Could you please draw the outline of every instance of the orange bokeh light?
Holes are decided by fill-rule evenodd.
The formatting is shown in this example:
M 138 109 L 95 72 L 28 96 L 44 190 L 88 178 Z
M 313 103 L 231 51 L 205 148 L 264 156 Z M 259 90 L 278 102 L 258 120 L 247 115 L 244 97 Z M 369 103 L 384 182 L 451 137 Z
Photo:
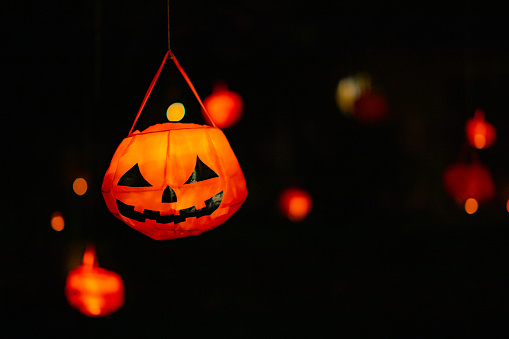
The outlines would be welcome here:
M 88 188 L 88 186 L 87 181 L 83 178 L 77 178 L 73 183 L 73 189 L 76 194 L 81 196 L 85 194 Z
M 52 214 L 51 221 L 51 226 L 53 230 L 58 231 L 62 231 L 65 225 L 65 222 L 63 217 L 61 213 L 59 212 L 55 212 Z
M 312 201 L 311 197 L 307 191 L 297 188 L 287 188 L 281 193 L 279 200 L 280 208 L 283 214 L 290 220 L 294 222 L 298 222 L 303 220 L 309 213 L 311 209 L 312 205 Z
M 477 200 L 473 198 L 470 198 L 466 200 L 465 205 L 465 209 L 466 213 L 471 214 L 475 213 L 478 209 L 478 205 L 479 207 Z
M 87 248 L 84 255 L 82 265 L 70 271 L 66 281 L 65 292 L 67 298 L 70 305 L 76 308 L 85 315 L 93 317 L 108 315 L 118 310 L 124 304 L 124 286 L 121 278 L 117 273 L 99 267 L 95 258 L 95 252 L 93 248 Z

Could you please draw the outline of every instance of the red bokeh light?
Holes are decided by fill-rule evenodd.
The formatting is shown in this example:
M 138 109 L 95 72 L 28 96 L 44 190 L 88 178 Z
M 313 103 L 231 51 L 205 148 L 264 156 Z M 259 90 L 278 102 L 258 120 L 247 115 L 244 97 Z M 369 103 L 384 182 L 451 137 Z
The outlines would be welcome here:
M 473 198 L 479 203 L 485 202 L 493 197 L 495 193 L 495 186 L 488 168 L 479 163 L 467 164 L 459 163 L 450 166 L 445 170 L 443 179 L 446 191 L 460 204 L 464 204 L 469 198 Z
M 354 105 L 354 116 L 356 120 L 362 123 L 377 123 L 382 121 L 387 118 L 388 105 L 386 99 L 382 95 L 375 93 L 371 91 L 366 91 L 359 96 Z
M 309 213 L 311 209 L 312 205 L 312 201 L 311 197 L 308 192 L 302 189 L 298 188 L 286 188 L 281 194 L 279 198 L 279 206 L 282 213 L 289 219 L 294 222 L 298 222 L 303 220 Z
M 494 126 L 484 120 L 484 112 L 478 108 L 475 112 L 474 117 L 468 120 L 466 124 L 466 133 L 468 142 L 474 147 L 481 149 L 490 147 L 494 143 L 496 135 L 496 131 Z
M 239 120 L 242 114 L 243 108 L 243 101 L 241 96 L 237 93 L 229 90 L 223 85 L 219 85 L 214 87 L 214 90 L 212 94 L 204 100 L 204 105 L 213 121 L 218 128 L 226 128 L 235 125 Z

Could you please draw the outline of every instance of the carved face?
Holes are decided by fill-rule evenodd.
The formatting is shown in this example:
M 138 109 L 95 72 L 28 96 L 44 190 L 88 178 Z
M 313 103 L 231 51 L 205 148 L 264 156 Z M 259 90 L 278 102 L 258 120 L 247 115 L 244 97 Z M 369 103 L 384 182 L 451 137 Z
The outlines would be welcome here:
M 224 135 L 219 129 L 195 124 L 173 123 L 166 123 L 152 126 L 142 132 L 135 132 L 123 140 L 114 155 L 110 166 L 106 173 L 103 183 L 102 191 L 109 210 L 118 218 L 135 229 L 157 240 L 162 240 L 197 235 L 221 224 L 240 207 L 247 195 L 245 180 L 239 165 Z

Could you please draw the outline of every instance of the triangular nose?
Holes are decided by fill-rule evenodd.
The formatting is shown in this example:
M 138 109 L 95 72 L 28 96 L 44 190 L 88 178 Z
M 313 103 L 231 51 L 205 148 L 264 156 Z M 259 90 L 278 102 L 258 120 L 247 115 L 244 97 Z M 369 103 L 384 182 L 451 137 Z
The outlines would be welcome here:
M 177 202 L 177 197 L 173 189 L 169 186 L 167 186 L 163 192 L 162 199 L 162 203 L 170 203 Z

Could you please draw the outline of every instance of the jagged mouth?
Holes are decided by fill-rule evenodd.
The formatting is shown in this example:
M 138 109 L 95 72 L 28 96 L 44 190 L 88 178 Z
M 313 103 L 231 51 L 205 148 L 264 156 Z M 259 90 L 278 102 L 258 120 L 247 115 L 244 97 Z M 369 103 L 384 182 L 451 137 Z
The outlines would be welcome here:
M 155 211 L 146 209 L 142 212 L 135 211 L 133 206 L 124 203 L 117 199 L 116 201 L 119 212 L 124 216 L 133 220 L 145 223 L 146 219 L 155 220 L 157 223 L 164 224 L 172 223 L 177 224 L 183 222 L 190 217 L 194 217 L 198 218 L 212 214 L 217 209 L 221 203 L 223 198 L 223 190 L 205 201 L 206 206 L 200 209 L 196 209 L 194 206 L 192 207 L 180 210 L 178 215 L 160 215 L 160 211 Z

